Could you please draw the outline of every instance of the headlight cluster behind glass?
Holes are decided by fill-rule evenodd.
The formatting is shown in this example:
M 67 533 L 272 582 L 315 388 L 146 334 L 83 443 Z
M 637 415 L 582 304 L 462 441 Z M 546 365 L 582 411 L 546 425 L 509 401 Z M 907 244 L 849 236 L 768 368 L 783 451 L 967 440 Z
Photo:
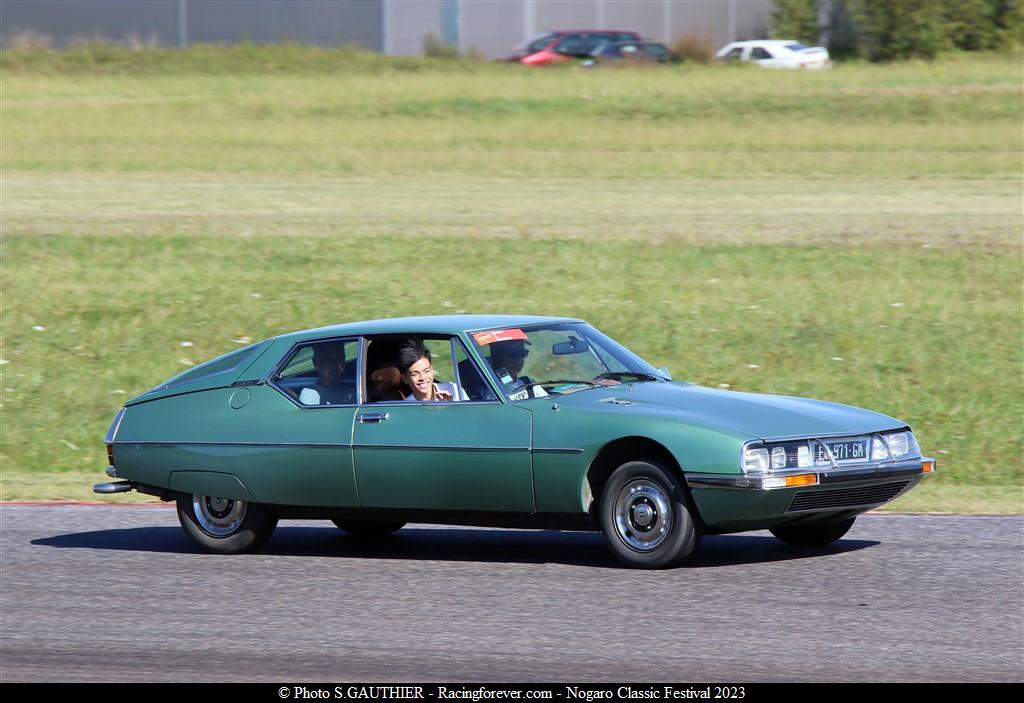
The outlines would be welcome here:
M 894 460 L 900 460 L 908 458 L 912 458 L 920 456 L 920 449 L 912 432 L 906 431 L 881 435 L 889 449 Z M 874 459 L 874 450 L 872 453 Z
M 870 461 L 902 460 L 919 456 L 920 450 L 912 433 L 908 431 L 878 435 L 818 440 L 817 439 L 748 445 L 743 451 L 743 468 L 746 473 L 760 473 L 778 470 L 809 468 L 832 465 L 825 444 L 857 444 L 864 449 L 860 450 L 860 461 L 867 460 L 865 441 L 870 445 Z M 845 459 L 834 455 L 838 463 L 856 463 L 858 459 L 854 454 Z
M 744 449 L 744 471 L 754 473 L 793 468 L 807 468 L 815 465 L 812 447 L 814 440 L 805 441 L 750 445 Z

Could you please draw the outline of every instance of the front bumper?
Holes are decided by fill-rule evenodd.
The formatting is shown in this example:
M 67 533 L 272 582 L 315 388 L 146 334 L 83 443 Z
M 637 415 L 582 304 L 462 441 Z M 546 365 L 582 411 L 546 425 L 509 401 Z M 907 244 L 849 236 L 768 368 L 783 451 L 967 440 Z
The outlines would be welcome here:
M 718 474 L 686 473 L 685 477 L 690 488 L 723 488 L 757 490 L 775 490 L 787 488 L 776 484 L 778 480 L 796 476 L 816 476 L 815 482 L 808 485 L 820 485 L 853 482 L 867 480 L 883 480 L 924 475 L 929 475 L 935 472 L 935 459 L 925 458 L 896 462 L 871 463 L 842 467 L 814 467 L 756 474 Z
M 772 472 L 758 475 L 746 474 L 727 475 L 717 474 L 686 473 L 685 477 L 698 511 L 706 526 L 723 531 L 736 531 L 767 528 L 801 519 L 829 519 L 844 515 L 854 515 L 882 505 L 909 491 L 924 477 L 935 473 L 935 461 L 929 457 L 906 461 L 864 464 L 844 467 L 821 467 Z M 799 477 L 801 485 L 788 486 L 779 484 L 788 477 Z

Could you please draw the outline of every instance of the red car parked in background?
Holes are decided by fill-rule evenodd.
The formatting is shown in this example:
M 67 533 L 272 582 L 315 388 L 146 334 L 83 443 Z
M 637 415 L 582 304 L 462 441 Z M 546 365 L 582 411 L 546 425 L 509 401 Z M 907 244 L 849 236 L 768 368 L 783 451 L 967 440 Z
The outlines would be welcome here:
M 508 60 L 529 65 L 544 65 L 567 61 L 577 58 L 585 58 L 599 46 L 609 42 L 639 42 L 643 40 L 638 33 L 630 31 L 608 30 L 575 30 L 565 31 L 547 32 L 520 46 Z

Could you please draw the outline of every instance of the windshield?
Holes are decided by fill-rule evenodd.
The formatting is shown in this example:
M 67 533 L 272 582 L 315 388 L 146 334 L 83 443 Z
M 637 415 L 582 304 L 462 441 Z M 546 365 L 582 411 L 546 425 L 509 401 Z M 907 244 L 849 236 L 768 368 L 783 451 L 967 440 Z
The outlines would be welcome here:
M 549 44 L 556 35 L 554 32 L 548 32 L 534 38 L 524 45 L 519 46 L 519 50 L 524 50 L 529 53 L 534 53 L 542 50 Z
M 645 361 L 586 323 L 561 323 L 548 325 L 504 328 L 471 333 L 470 337 L 498 380 L 508 398 L 517 400 L 576 392 L 599 386 L 636 382 L 665 381 L 665 377 Z

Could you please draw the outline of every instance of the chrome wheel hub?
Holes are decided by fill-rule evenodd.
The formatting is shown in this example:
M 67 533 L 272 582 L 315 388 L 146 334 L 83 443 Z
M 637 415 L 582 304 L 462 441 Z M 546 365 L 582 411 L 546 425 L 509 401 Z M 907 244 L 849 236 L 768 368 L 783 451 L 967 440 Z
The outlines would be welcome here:
M 672 515 L 670 499 L 666 490 L 658 483 L 650 479 L 637 479 L 625 485 L 616 498 L 614 506 L 615 523 L 617 535 L 630 548 L 639 551 L 649 551 L 658 547 L 667 537 L 672 526 Z
M 634 506 L 631 521 L 639 528 L 643 530 L 649 529 L 656 519 L 657 515 L 656 509 L 646 501 Z
M 238 529 L 244 519 L 246 512 L 246 502 L 222 498 L 196 495 L 193 498 L 193 510 L 197 521 L 202 529 L 213 536 L 221 537 L 230 535 Z

